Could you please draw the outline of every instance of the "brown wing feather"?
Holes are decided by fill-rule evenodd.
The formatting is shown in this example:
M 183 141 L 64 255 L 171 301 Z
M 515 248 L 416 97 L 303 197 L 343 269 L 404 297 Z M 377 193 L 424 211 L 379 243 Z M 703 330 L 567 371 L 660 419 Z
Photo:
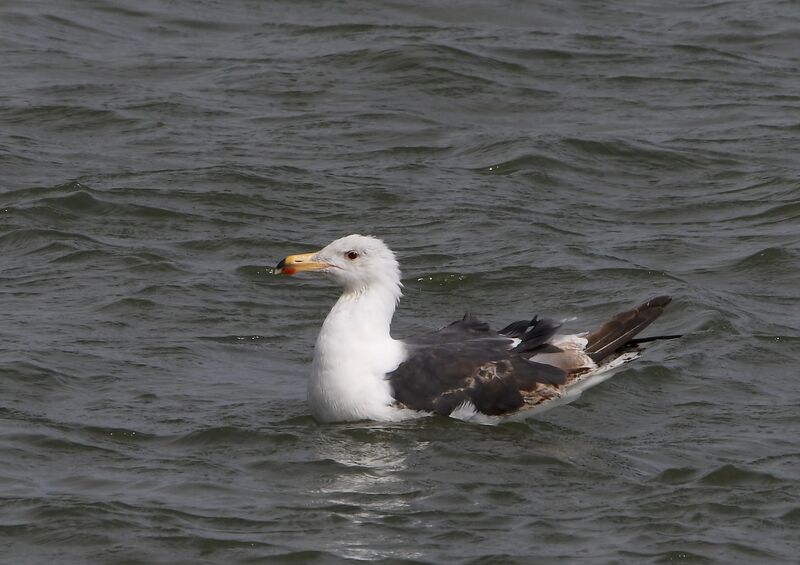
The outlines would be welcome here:
M 599 362 L 629 342 L 635 336 L 660 316 L 664 309 L 671 301 L 671 296 L 658 296 L 637 307 L 618 314 L 598 328 L 590 332 L 587 336 L 588 343 L 585 351 L 595 362 Z

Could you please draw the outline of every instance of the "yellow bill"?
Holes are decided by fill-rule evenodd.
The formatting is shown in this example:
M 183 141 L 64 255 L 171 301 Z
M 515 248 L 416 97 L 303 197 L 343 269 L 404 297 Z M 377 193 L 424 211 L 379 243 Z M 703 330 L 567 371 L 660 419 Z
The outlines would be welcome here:
M 316 252 L 310 253 L 291 255 L 280 261 L 275 269 L 276 274 L 292 275 L 298 272 L 307 271 L 312 271 L 321 270 L 330 266 L 326 263 L 318 262 L 314 260 Z

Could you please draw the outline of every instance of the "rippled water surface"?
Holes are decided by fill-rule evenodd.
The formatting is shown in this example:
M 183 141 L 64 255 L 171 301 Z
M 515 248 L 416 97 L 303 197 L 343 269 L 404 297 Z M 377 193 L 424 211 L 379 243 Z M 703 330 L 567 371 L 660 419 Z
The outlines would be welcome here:
M 0 560 L 4 563 L 588 563 L 795 563 L 800 549 L 800 291 L 800 9 L 791 1 L 588 2 L 145 1 L 107 0 L 48 2 L 8 1 L 0 4 L 0 279 Z M 309 251 L 351 231 L 379 235 L 400 255 L 406 289 L 392 332 L 399 337 L 446 324 L 468 310 L 496 325 L 536 313 L 575 320 L 568 325 L 578 331 L 655 294 L 672 294 L 676 300 L 654 329 L 687 337 L 651 347 L 645 357 L 574 403 L 524 423 L 485 427 L 438 418 L 400 424 L 319 425 L 307 414 L 305 384 L 316 331 L 337 293 L 324 280 L 275 278 L 268 268 L 288 253 Z

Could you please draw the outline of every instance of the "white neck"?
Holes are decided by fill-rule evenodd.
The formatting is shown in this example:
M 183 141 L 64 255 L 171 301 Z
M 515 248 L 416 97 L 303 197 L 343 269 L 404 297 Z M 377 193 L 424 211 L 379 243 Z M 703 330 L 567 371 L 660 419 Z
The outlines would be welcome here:
M 355 290 L 349 289 L 344 292 L 327 316 L 317 340 L 311 378 L 309 382 L 309 402 L 316 418 L 323 421 L 371 419 L 388 419 L 393 401 L 390 386 L 385 376 L 399 365 L 405 357 L 403 343 L 390 338 L 390 325 L 400 294 L 399 283 L 377 284 Z

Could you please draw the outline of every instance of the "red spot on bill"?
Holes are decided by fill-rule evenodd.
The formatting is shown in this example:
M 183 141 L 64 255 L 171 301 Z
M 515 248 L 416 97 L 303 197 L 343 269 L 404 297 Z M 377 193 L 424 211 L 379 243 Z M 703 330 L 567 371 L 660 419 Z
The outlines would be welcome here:
M 288 275 L 292 275 L 296 273 L 297 271 L 295 268 L 291 267 L 285 267 L 281 270 L 281 274 Z

